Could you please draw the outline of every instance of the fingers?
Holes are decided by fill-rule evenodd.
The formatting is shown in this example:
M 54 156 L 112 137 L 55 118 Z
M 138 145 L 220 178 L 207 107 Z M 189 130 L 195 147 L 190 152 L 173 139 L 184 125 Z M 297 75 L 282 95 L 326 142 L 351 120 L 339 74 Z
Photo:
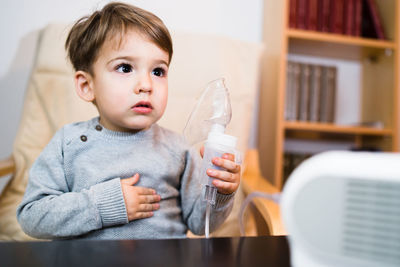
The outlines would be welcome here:
M 151 188 L 142 187 L 134 185 L 139 181 L 139 174 L 135 174 L 135 175 L 129 178 L 125 179 L 121 179 L 121 186 L 126 208 L 129 221 L 146 218 L 152 217 L 154 215 L 154 211 L 158 210 L 160 207 L 159 201 L 161 200 L 161 196 L 157 194 L 155 190 Z
M 229 153 L 226 153 L 222 155 L 222 158 L 229 160 L 234 162 L 235 160 L 235 156 L 234 155 Z
M 236 178 L 234 174 L 230 172 L 220 170 L 208 169 L 207 171 L 207 175 L 214 178 L 217 178 L 224 181 L 229 182 L 234 182 Z
M 217 157 L 212 159 L 212 163 L 216 166 L 220 167 L 228 171 L 229 172 L 235 173 L 239 173 L 240 171 L 240 165 L 235 163 L 233 160 L 234 160 L 234 156 L 231 154 L 224 154 L 222 159 Z
M 161 206 L 157 203 L 153 203 L 155 204 L 140 204 L 138 210 L 138 212 L 142 212 L 153 211 L 158 210 L 160 207 Z
M 241 169 L 240 165 L 239 165 L 232 161 L 227 159 L 223 159 L 217 157 L 212 159 L 212 163 L 216 166 L 223 168 L 223 170 L 207 169 L 207 173 L 210 177 L 217 178 L 224 181 L 233 183 L 237 182 L 238 176 L 237 174 L 240 174 L 240 169 Z M 232 156 L 228 156 L 228 157 L 233 158 L 233 154 Z M 223 154 L 226 155 L 230 155 L 228 154 Z
M 136 215 L 132 218 L 135 220 L 138 219 L 142 219 L 151 217 L 155 214 L 154 213 L 150 211 L 151 212 L 138 212 L 134 214 Z
M 129 178 L 123 179 L 121 179 L 121 183 L 127 185 L 133 185 L 137 183 L 139 179 L 139 175 L 137 172 L 135 175 Z
M 152 203 L 159 202 L 161 199 L 161 197 L 162 196 L 154 194 L 156 195 L 139 195 L 138 199 L 139 201 L 139 203 Z
M 213 185 L 217 187 L 219 193 L 224 194 L 230 194 L 236 191 L 239 185 L 239 183 L 230 182 L 226 182 L 221 180 L 214 179 L 216 180 L 213 180 Z
M 123 179 L 121 179 L 121 184 L 126 185 L 132 186 L 136 184 L 138 182 L 139 178 L 139 174 L 137 172 L 135 175 L 129 178 Z M 156 193 L 157 192 L 153 189 L 144 187 L 140 187 L 136 186 L 135 189 L 136 191 L 137 189 L 137 193 L 141 195 L 155 195 Z
M 139 204 L 136 211 L 133 216 L 132 218 L 133 220 L 140 219 L 148 218 L 153 216 L 154 215 L 154 211 L 158 210 L 160 208 L 160 204 L 156 203 L 152 203 L 154 204 Z
M 230 194 L 236 191 L 239 186 L 240 180 L 240 172 L 241 168 L 240 165 L 234 162 L 234 155 L 230 154 L 224 154 L 221 158 L 217 157 L 212 159 L 212 162 L 214 165 L 222 168 L 222 170 L 210 169 L 207 170 L 207 174 L 211 177 L 218 178 L 213 180 L 213 185 L 217 187 L 219 193 L 226 194 Z
M 213 180 L 213 185 L 217 188 L 219 193 L 224 194 L 230 194 L 236 191 L 239 185 L 240 181 L 240 175 L 237 173 L 233 173 L 225 171 L 215 170 L 209 169 L 208 171 L 207 169 L 207 174 L 212 177 L 216 178 L 218 178 Z
M 154 214 L 153 212 L 161 208 L 159 202 L 161 200 L 161 196 L 156 194 L 153 189 L 137 187 L 138 186 L 127 186 L 129 190 L 125 195 L 124 193 L 124 198 L 126 205 L 127 212 L 129 221 L 146 218 L 153 216 Z M 145 192 L 149 192 L 152 194 L 139 194 L 138 191 Z
M 136 186 L 137 193 L 140 195 L 156 195 L 156 191 L 155 190 L 151 188 L 143 187 Z

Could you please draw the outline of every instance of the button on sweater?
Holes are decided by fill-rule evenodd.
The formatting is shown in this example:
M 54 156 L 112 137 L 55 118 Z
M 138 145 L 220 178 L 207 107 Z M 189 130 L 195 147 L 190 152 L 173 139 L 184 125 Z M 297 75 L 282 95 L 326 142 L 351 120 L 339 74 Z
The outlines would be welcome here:
M 197 234 L 204 234 L 205 212 L 206 205 L 201 198 L 201 175 L 207 175 L 200 172 L 201 159 L 198 152 L 188 146 L 180 135 L 154 124 L 148 129 L 136 133 L 114 132 L 100 126 L 98 117 L 89 121 L 69 124 L 58 131 L 34 163 L 29 173 L 29 180 L 24 197 L 17 210 L 17 218 L 23 230 L 33 237 L 45 239 L 72 238 L 103 239 L 138 239 L 181 238 L 185 236 L 188 229 Z M 137 186 L 153 188 L 161 196 L 160 209 L 155 211 L 153 216 L 149 218 L 129 221 L 121 187 L 121 179 L 132 177 L 137 172 L 140 176 Z M 217 194 L 217 202 L 212 211 L 209 230 L 214 230 L 224 221 L 231 211 L 233 203 L 233 195 Z

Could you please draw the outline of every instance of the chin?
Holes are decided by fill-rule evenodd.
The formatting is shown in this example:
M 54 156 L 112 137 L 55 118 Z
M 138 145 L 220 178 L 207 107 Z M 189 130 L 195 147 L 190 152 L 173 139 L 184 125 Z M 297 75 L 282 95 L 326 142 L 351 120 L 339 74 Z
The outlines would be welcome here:
M 130 125 L 126 128 L 132 129 L 130 130 L 134 131 L 139 131 L 149 129 L 152 125 L 154 123 L 148 123 L 144 124 L 140 124 Z
M 128 127 L 134 130 L 142 130 L 150 128 L 150 127 L 158 121 L 158 119 L 140 118 L 140 120 L 139 121 L 137 117 L 136 120 L 132 120 L 127 123 Z

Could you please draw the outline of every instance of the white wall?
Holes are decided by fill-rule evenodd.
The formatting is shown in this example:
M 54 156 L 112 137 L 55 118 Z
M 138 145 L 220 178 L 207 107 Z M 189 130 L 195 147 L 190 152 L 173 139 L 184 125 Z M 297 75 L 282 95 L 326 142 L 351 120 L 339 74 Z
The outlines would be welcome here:
M 0 123 L 1 127 L 0 150 L 0 159 L 8 156 L 12 150 L 12 145 L 17 129 L 20 117 L 25 89 L 29 76 L 34 54 L 37 31 L 51 21 L 70 22 L 99 8 L 109 1 L 89 0 L 2 0 L 0 11 L 0 34 L 1 38 L 0 47 Z M 150 1 L 140 0 L 126 1 L 153 12 L 163 19 L 168 28 L 210 33 L 216 33 L 247 41 L 262 41 L 262 0 L 252 0 L 248 1 L 236 0 L 203 0 L 199 1 L 189 0 L 154 0 Z
M 71 22 L 103 6 L 110 1 L 98 0 L 1 0 L 0 5 L 0 57 L 1 61 L 0 70 L 0 159 L 8 157 L 12 151 L 12 146 L 19 122 L 23 104 L 24 94 L 33 61 L 38 30 L 50 22 Z M 221 34 L 238 39 L 257 42 L 262 40 L 263 0 L 252 0 L 248 1 L 236 0 L 155 0 L 149 1 L 141 0 L 126 1 L 150 11 L 156 14 L 162 19 L 169 29 L 175 29 L 198 32 Z M 4 185 L 7 179 L 0 179 L 0 193 Z

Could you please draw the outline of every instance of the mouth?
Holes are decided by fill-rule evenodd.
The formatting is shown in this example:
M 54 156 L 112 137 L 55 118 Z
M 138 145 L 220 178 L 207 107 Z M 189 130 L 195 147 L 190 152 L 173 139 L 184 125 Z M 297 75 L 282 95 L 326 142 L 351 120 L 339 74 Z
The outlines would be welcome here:
M 141 101 L 137 103 L 131 109 L 137 113 L 144 114 L 150 113 L 153 109 L 153 108 L 150 102 L 146 101 Z

